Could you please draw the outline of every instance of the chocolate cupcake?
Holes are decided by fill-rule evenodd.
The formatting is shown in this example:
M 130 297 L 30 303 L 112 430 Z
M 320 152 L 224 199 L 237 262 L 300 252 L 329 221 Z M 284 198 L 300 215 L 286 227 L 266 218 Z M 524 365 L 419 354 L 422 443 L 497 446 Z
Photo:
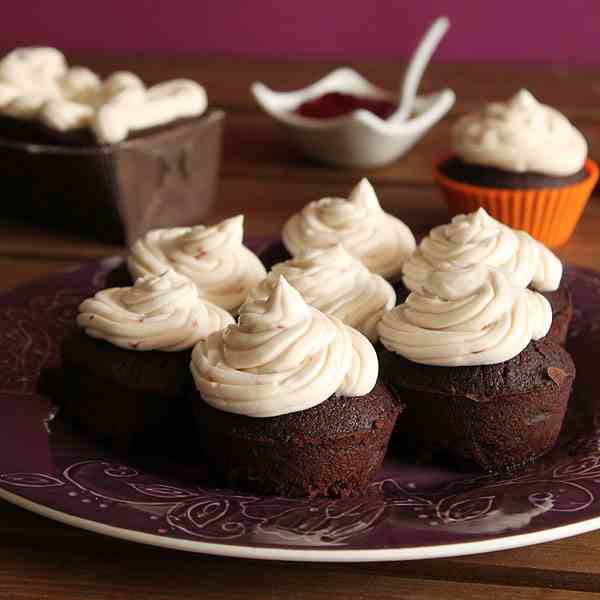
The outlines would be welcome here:
M 118 71 L 101 80 L 98 75 L 84 67 L 70 67 L 61 52 L 52 48 L 17 48 L 0 60 L 0 167 L 5 187 L 15 200 L 5 207 L 5 214 L 92 234 L 110 241 L 132 241 L 151 228 L 169 224 L 186 225 L 201 218 L 211 205 L 219 163 L 223 114 L 214 111 L 206 115 L 207 97 L 204 88 L 194 81 L 179 79 L 148 87 L 133 73 Z
M 452 139 L 455 156 L 441 166 L 442 172 L 456 180 L 475 185 L 513 189 L 524 188 L 555 188 L 574 184 L 586 178 L 584 165 L 587 154 L 587 142 L 581 133 L 558 111 L 537 101 L 529 91 L 522 89 L 505 103 L 495 102 L 486 104 L 481 110 L 462 117 L 455 125 L 452 132 Z
M 246 298 L 249 291 L 268 275 L 259 258 L 243 244 L 243 215 L 237 215 L 211 227 L 200 225 L 193 227 L 161 229 L 151 231 L 132 246 L 127 265 L 132 278 L 153 274 L 156 275 L 170 268 L 190 279 L 196 285 L 200 297 L 229 311 L 236 311 Z
M 586 179 L 587 171 L 583 167 L 576 172 L 568 175 L 554 176 L 533 172 L 512 172 L 492 167 L 469 163 L 457 156 L 452 156 L 440 164 L 439 170 L 447 177 L 459 182 L 475 186 L 494 188 L 514 189 L 559 188 L 578 183 Z
M 371 184 L 363 178 L 353 189 L 348 199 L 338 198 L 324 198 L 310 203 L 286 222 L 282 232 L 282 241 L 289 255 L 294 257 L 309 250 L 320 249 L 339 243 L 353 256 L 358 259 L 371 271 L 393 281 L 400 277 L 402 264 L 415 247 L 415 239 L 409 228 L 399 219 L 383 211 Z M 288 258 L 277 249 L 272 249 L 271 253 L 279 262 Z
M 397 288 L 398 300 L 404 300 L 410 291 L 421 292 L 429 275 L 436 270 L 447 271 L 458 270 L 481 264 L 499 269 L 507 276 L 511 284 L 518 287 L 529 287 L 546 295 L 553 309 L 553 321 L 549 334 L 560 343 L 564 343 L 572 314 L 570 295 L 565 285 L 561 283 L 563 269 L 560 260 L 548 249 L 525 232 L 511 229 L 489 216 L 483 207 L 472 213 L 455 216 L 449 224 L 436 227 L 421 241 L 417 249 L 404 263 L 402 280 L 404 289 Z
M 166 436 L 170 424 L 189 422 L 191 414 L 184 398 L 192 383 L 189 373 L 191 350 L 195 344 L 234 321 L 228 312 L 199 298 L 192 282 L 172 271 L 167 271 L 159 277 L 150 276 L 138 279 L 133 287 L 104 289 L 80 305 L 77 323 L 81 329 L 65 340 L 61 348 L 61 368 L 52 378 L 51 395 L 61 407 L 61 414 L 97 437 L 118 445 L 129 446 L 143 433 L 160 430 L 160 437 Z
M 193 351 L 191 368 L 198 392 L 193 401 L 201 440 L 216 475 L 228 485 L 256 493 L 292 496 L 346 496 L 366 487 L 383 460 L 400 405 L 382 384 L 377 383 L 378 361 L 373 347 L 362 334 L 308 305 L 296 290 L 280 277 L 270 296 L 263 300 L 249 300 L 242 306 L 238 323 L 210 336 L 206 342 L 198 344 Z
M 344 323 L 356 329 L 374 343 L 378 340 L 377 325 L 384 311 L 393 308 L 396 303 L 396 295 L 392 286 L 381 276 L 371 272 L 358 260 L 352 257 L 340 243 L 329 248 L 318 250 L 310 250 L 293 259 L 274 265 L 270 273 L 248 296 L 253 299 L 264 299 L 271 295 L 281 276 L 298 291 L 306 302 L 321 311 L 335 317 Z
M 554 445 L 564 418 L 575 374 L 575 367 L 568 353 L 546 336 L 551 324 L 551 306 L 542 295 L 527 289 L 513 287 L 504 272 L 484 266 L 473 266 L 463 270 L 431 272 L 420 291 L 411 293 L 405 303 L 385 314 L 379 325 L 383 348 L 380 353 L 383 378 L 407 406 L 397 432 L 398 440 L 423 452 L 441 450 L 452 456 L 457 465 L 467 467 L 474 465 L 486 471 L 509 471 L 542 456 Z
M 541 293 L 550 303 L 552 310 L 552 325 L 547 335 L 557 343 L 564 346 L 566 342 L 573 313 L 572 295 L 569 289 L 565 284 L 561 284 L 561 286 L 555 291 Z
M 462 117 L 454 126 L 452 134 L 453 155 L 436 165 L 436 179 L 445 193 L 452 213 L 457 214 L 471 211 L 480 206 L 511 227 L 526 230 L 535 238 L 551 246 L 563 245 L 569 238 L 598 178 L 598 166 L 587 158 L 588 149 L 585 138 L 559 111 L 538 102 L 527 90 L 521 90 L 508 101 L 489 103 L 480 110 Z

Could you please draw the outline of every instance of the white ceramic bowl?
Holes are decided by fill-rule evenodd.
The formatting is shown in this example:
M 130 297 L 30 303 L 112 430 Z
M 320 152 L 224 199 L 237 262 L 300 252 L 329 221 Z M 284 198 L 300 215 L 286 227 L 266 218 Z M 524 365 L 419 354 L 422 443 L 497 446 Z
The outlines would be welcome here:
M 308 156 L 330 164 L 348 167 L 367 167 L 383 165 L 394 161 L 406 152 L 435 124 L 450 110 L 455 100 L 455 93 L 450 89 L 424 96 L 417 96 L 412 112 L 413 116 L 405 120 L 395 121 L 393 115 L 385 121 L 369 111 L 361 109 L 339 117 L 324 119 L 310 118 L 294 113 L 298 106 L 307 100 L 335 91 L 361 96 L 385 99 L 398 103 L 398 96 L 373 85 L 351 68 L 345 67 L 336 69 L 322 79 L 307 87 L 293 92 L 277 92 L 258 82 L 251 86 L 252 93 L 262 109 L 287 128 L 291 138 Z

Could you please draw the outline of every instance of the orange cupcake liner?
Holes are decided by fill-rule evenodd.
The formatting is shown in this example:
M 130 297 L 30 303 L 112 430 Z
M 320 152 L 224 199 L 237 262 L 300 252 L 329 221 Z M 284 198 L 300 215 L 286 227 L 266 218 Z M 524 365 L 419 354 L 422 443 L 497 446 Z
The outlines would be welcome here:
M 521 189 L 507 189 L 482 187 L 458 182 L 447 177 L 440 171 L 440 167 L 447 157 L 434 164 L 434 178 L 443 191 L 450 211 L 452 215 L 468 213 L 483 207 L 492 217 L 513 228 L 529 232 L 533 237 L 549 247 L 556 247 L 565 244 L 570 238 L 598 180 L 599 172 L 598 166 L 592 159 L 587 159 L 584 167 L 588 175 L 583 181 L 557 188 Z

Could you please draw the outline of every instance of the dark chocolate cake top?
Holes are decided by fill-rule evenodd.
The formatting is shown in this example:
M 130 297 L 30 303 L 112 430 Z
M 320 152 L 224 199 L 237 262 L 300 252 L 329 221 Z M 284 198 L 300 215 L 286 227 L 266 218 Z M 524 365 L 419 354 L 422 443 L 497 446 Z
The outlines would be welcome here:
M 539 341 L 533 341 L 518 355 L 505 362 L 492 365 L 480 365 L 460 367 L 443 367 L 418 364 L 381 348 L 379 352 L 382 377 L 391 383 L 412 389 L 438 393 L 444 395 L 468 395 L 475 401 L 484 401 L 488 398 L 505 395 L 526 393 L 544 387 L 560 385 L 566 379 L 572 380 L 575 375 L 575 367 L 572 359 L 568 352 L 551 340 L 543 339 Z
M 117 347 L 105 341 L 92 338 L 78 330 L 65 339 L 61 347 L 62 363 L 65 375 L 68 376 L 69 368 L 90 373 L 103 380 L 115 384 L 119 388 L 171 397 L 183 394 L 191 381 L 189 366 L 191 350 L 186 350 L 179 352 L 165 352 L 157 351 L 137 352 Z
M 255 439 L 284 441 L 292 437 L 302 437 L 309 441 L 329 436 L 333 437 L 343 434 L 369 430 L 384 424 L 389 426 L 389 421 L 395 419 L 400 407 L 400 403 L 381 382 L 369 394 L 359 397 L 346 397 L 333 395 L 325 401 L 309 409 L 267 418 L 256 418 L 224 412 L 205 404 L 198 393 L 194 393 L 193 401 L 202 403 L 199 414 L 210 414 L 213 419 L 226 420 L 227 428 L 231 435 Z

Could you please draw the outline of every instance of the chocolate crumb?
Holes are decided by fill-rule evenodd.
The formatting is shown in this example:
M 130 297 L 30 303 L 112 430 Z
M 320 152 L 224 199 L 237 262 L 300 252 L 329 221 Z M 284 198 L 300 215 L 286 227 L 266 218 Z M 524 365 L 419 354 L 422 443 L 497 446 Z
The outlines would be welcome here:
M 548 375 L 556 384 L 560 386 L 568 376 L 566 372 L 562 369 L 557 367 L 550 367 L 546 370 Z

